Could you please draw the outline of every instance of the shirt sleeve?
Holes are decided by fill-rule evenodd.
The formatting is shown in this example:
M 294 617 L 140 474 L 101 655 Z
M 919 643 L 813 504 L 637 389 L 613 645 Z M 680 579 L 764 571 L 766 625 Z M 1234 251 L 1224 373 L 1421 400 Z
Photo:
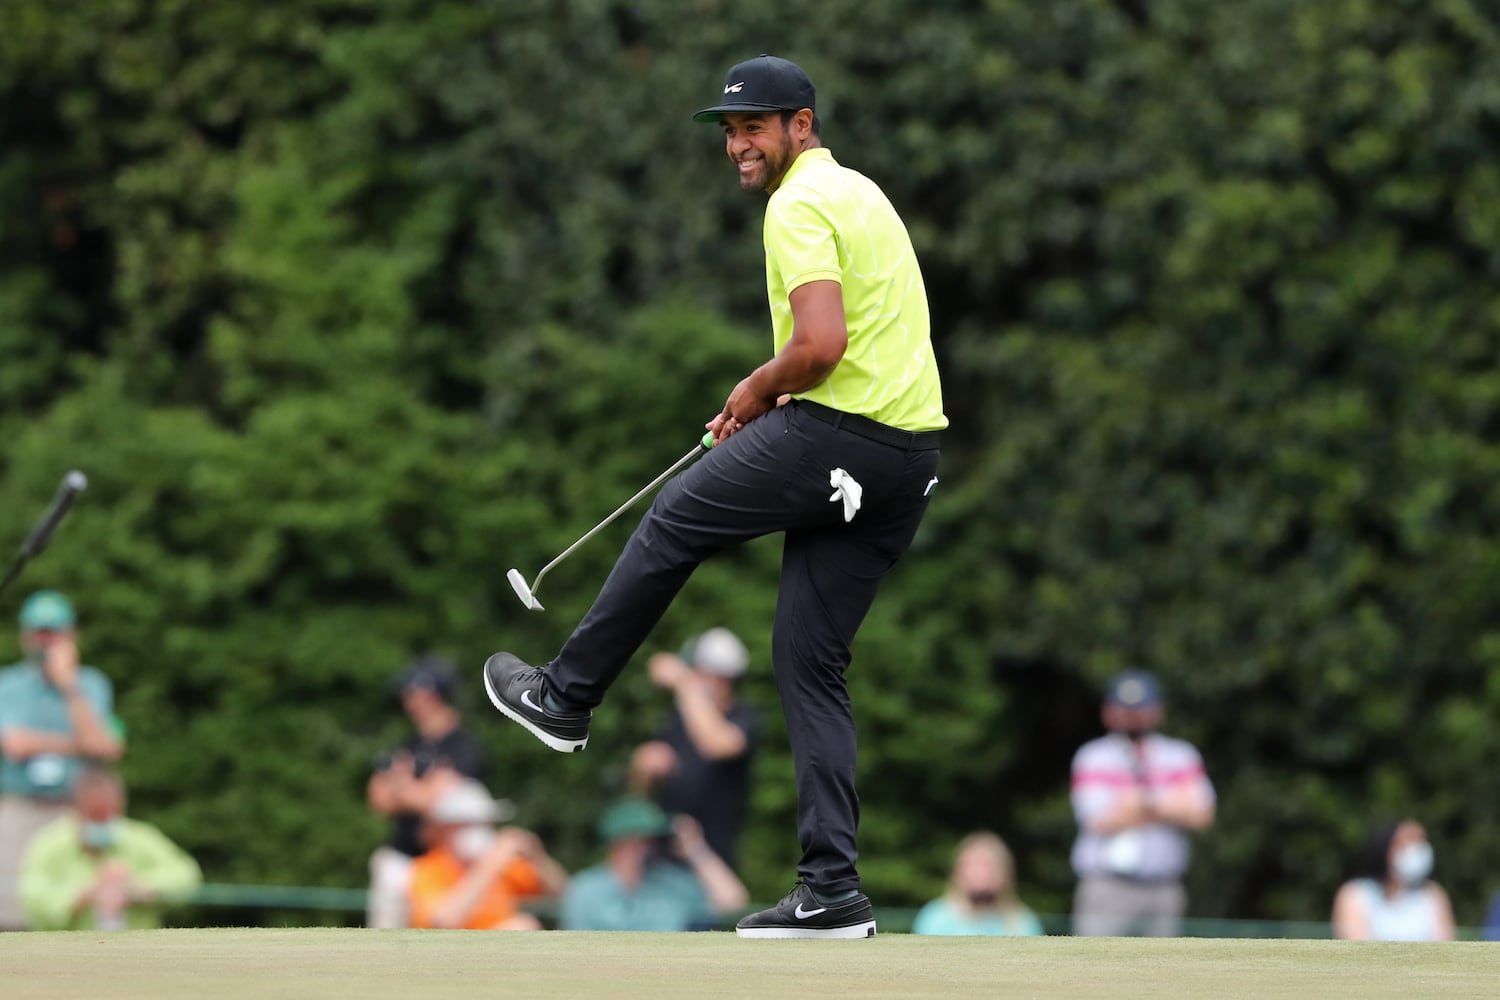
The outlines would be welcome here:
M 590 898 L 592 881 L 575 877 L 564 891 L 559 904 L 559 930 L 590 930 L 603 929 L 602 925 L 596 924 L 591 920 L 591 915 L 598 912 L 598 902 Z
M 508 864 L 501 876 L 505 888 L 515 897 L 531 897 L 545 894 L 546 887 L 537 868 L 529 861 L 523 858 L 516 858 Z
M 1199 751 L 1189 743 L 1182 741 L 1177 746 L 1178 759 L 1167 776 L 1168 784 L 1190 786 L 1207 802 L 1211 803 L 1215 802 L 1215 790 L 1207 774 L 1205 765 Z
M 754 708 L 747 705 L 737 705 L 735 716 L 731 721 L 735 722 L 745 735 L 746 743 L 745 757 L 751 755 L 757 748 L 760 736 L 760 719 L 759 714 Z
M 152 893 L 159 901 L 168 903 L 186 900 L 202 882 L 201 868 L 191 856 L 153 826 L 142 823 L 131 823 L 129 827 L 129 841 L 124 850 L 124 859 L 135 882 Z
M 476 741 L 469 737 L 467 733 L 462 733 L 462 739 L 453 740 L 448 748 L 444 748 L 453 768 L 464 776 L 481 782 L 485 781 L 486 763 L 484 751 Z
M 85 667 L 80 671 L 79 684 L 81 692 L 89 702 L 90 706 L 102 721 L 108 724 L 113 713 L 113 691 L 112 684 L 104 674 L 95 668 Z
M 437 866 L 423 862 L 421 857 L 412 862 L 411 879 L 408 887 L 409 919 L 412 928 L 428 928 L 432 926 L 433 913 L 437 902 L 451 886 L 445 883 L 442 873 Z
M 45 828 L 33 837 L 21 860 L 19 876 L 19 899 L 28 924 L 34 930 L 64 930 L 72 927 L 74 905 L 78 898 L 90 885 L 92 875 L 88 866 L 80 863 L 79 852 L 74 846 L 75 838 L 72 824 L 65 823 L 60 826 Z
M 765 226 L 766 245 L 782 284 L 782 290 L 788 297 L 798 287 L 816 280 L 831 280 L 842 283 L 837 229 L 830 217 L 811 193 L 798 190 L 772 200 L 768 208 Z
M 1085 745 L 1075 755 L 1072 766 L 1071 783 L 1071 800 L 1076 820 L 1081 827 L 1087 827 L 1110 807 L 1114 800 L 1121 775 L 1115 770 L 1108 767 L 1108 762 L 1089 745 Z
M 19 699 L 13 696 L 9 690 L 8 679 L 4 673 L 0 671 L 0 734 L 4 734 L 9 729 L 17 724 L 17 711 Z
M 940 908 L 940 900 L 932 900 L 923 905 L 915 917 L 911 931 L 915 935 L 931 935 L 939 932 L 937 926 Z

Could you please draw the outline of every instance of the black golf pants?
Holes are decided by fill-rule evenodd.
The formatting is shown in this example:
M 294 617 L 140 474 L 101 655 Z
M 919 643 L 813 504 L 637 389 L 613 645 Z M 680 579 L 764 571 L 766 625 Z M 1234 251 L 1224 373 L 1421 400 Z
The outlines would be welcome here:
M 939 450 L 878 441 L 815 417 L 808 405 L 794 401 L 752 421 L 663 488 L 622 552 L 594 604 L 547 670 L 550 685 L 567 703 L 595 707 L 700 562 L 723 549 L 772 532 L 786 532 L 773 637 L 773 667 L 795 765 L 798 798 L 799 876 L 822 893 L 858 888 L 856 833 L 859 807 L 855 788 L 856 733 L 845 676 L 852 640 L 873 601 L 882 578 L 911 543 L 926 507 L 939 458 Z M 830 473 L 836 467 L 849 473 L 862 487 L 862 507 L 849 523 L 844 520 L 842 502 L 831 500 Z

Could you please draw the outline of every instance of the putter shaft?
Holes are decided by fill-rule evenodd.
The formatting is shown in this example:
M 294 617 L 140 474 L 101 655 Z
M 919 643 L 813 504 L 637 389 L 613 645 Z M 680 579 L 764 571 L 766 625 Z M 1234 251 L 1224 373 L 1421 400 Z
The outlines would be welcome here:
M 540 584 L 545 575 L 554 567 L 648 493 L 657 487 L 690 462 L 704 449 L 703 444 L 698 444 L 653 480 L 542 568 L 530 585 L 529 590 L 534 601 Z

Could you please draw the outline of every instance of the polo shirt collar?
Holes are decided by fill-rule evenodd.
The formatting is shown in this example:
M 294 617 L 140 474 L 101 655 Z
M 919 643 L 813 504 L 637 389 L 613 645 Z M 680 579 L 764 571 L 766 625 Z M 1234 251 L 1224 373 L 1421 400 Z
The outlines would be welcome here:
M 783 187 L 796 176 L 805 165 L 817 161 L 837 164 L 828 148 L 820 146 L 805 150 L 795 159 L 783 177 L 779 187 Z

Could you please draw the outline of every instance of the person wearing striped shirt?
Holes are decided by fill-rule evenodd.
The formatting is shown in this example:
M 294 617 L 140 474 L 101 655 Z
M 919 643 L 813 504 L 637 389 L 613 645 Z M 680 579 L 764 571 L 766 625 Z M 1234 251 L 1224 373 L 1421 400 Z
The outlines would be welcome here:
M 1159 682 L 1148 671 L 1126 670 L 1109 683 L 1101 716 L 1108 733 L 1083 745 L 1072 760 L 1071 799 L 1079 830 L 1071 858 L 1078 881 L 1074 899 L 1073 932 L 1081 936 L 1177 936 L 1188 901 L 1183 881 L 1190 859 L 1190 834 L 1210 827 L 1215 815 L 1215 794 L 1199 751 L 1189 743 L 1157 732 L 1165 716 Z

